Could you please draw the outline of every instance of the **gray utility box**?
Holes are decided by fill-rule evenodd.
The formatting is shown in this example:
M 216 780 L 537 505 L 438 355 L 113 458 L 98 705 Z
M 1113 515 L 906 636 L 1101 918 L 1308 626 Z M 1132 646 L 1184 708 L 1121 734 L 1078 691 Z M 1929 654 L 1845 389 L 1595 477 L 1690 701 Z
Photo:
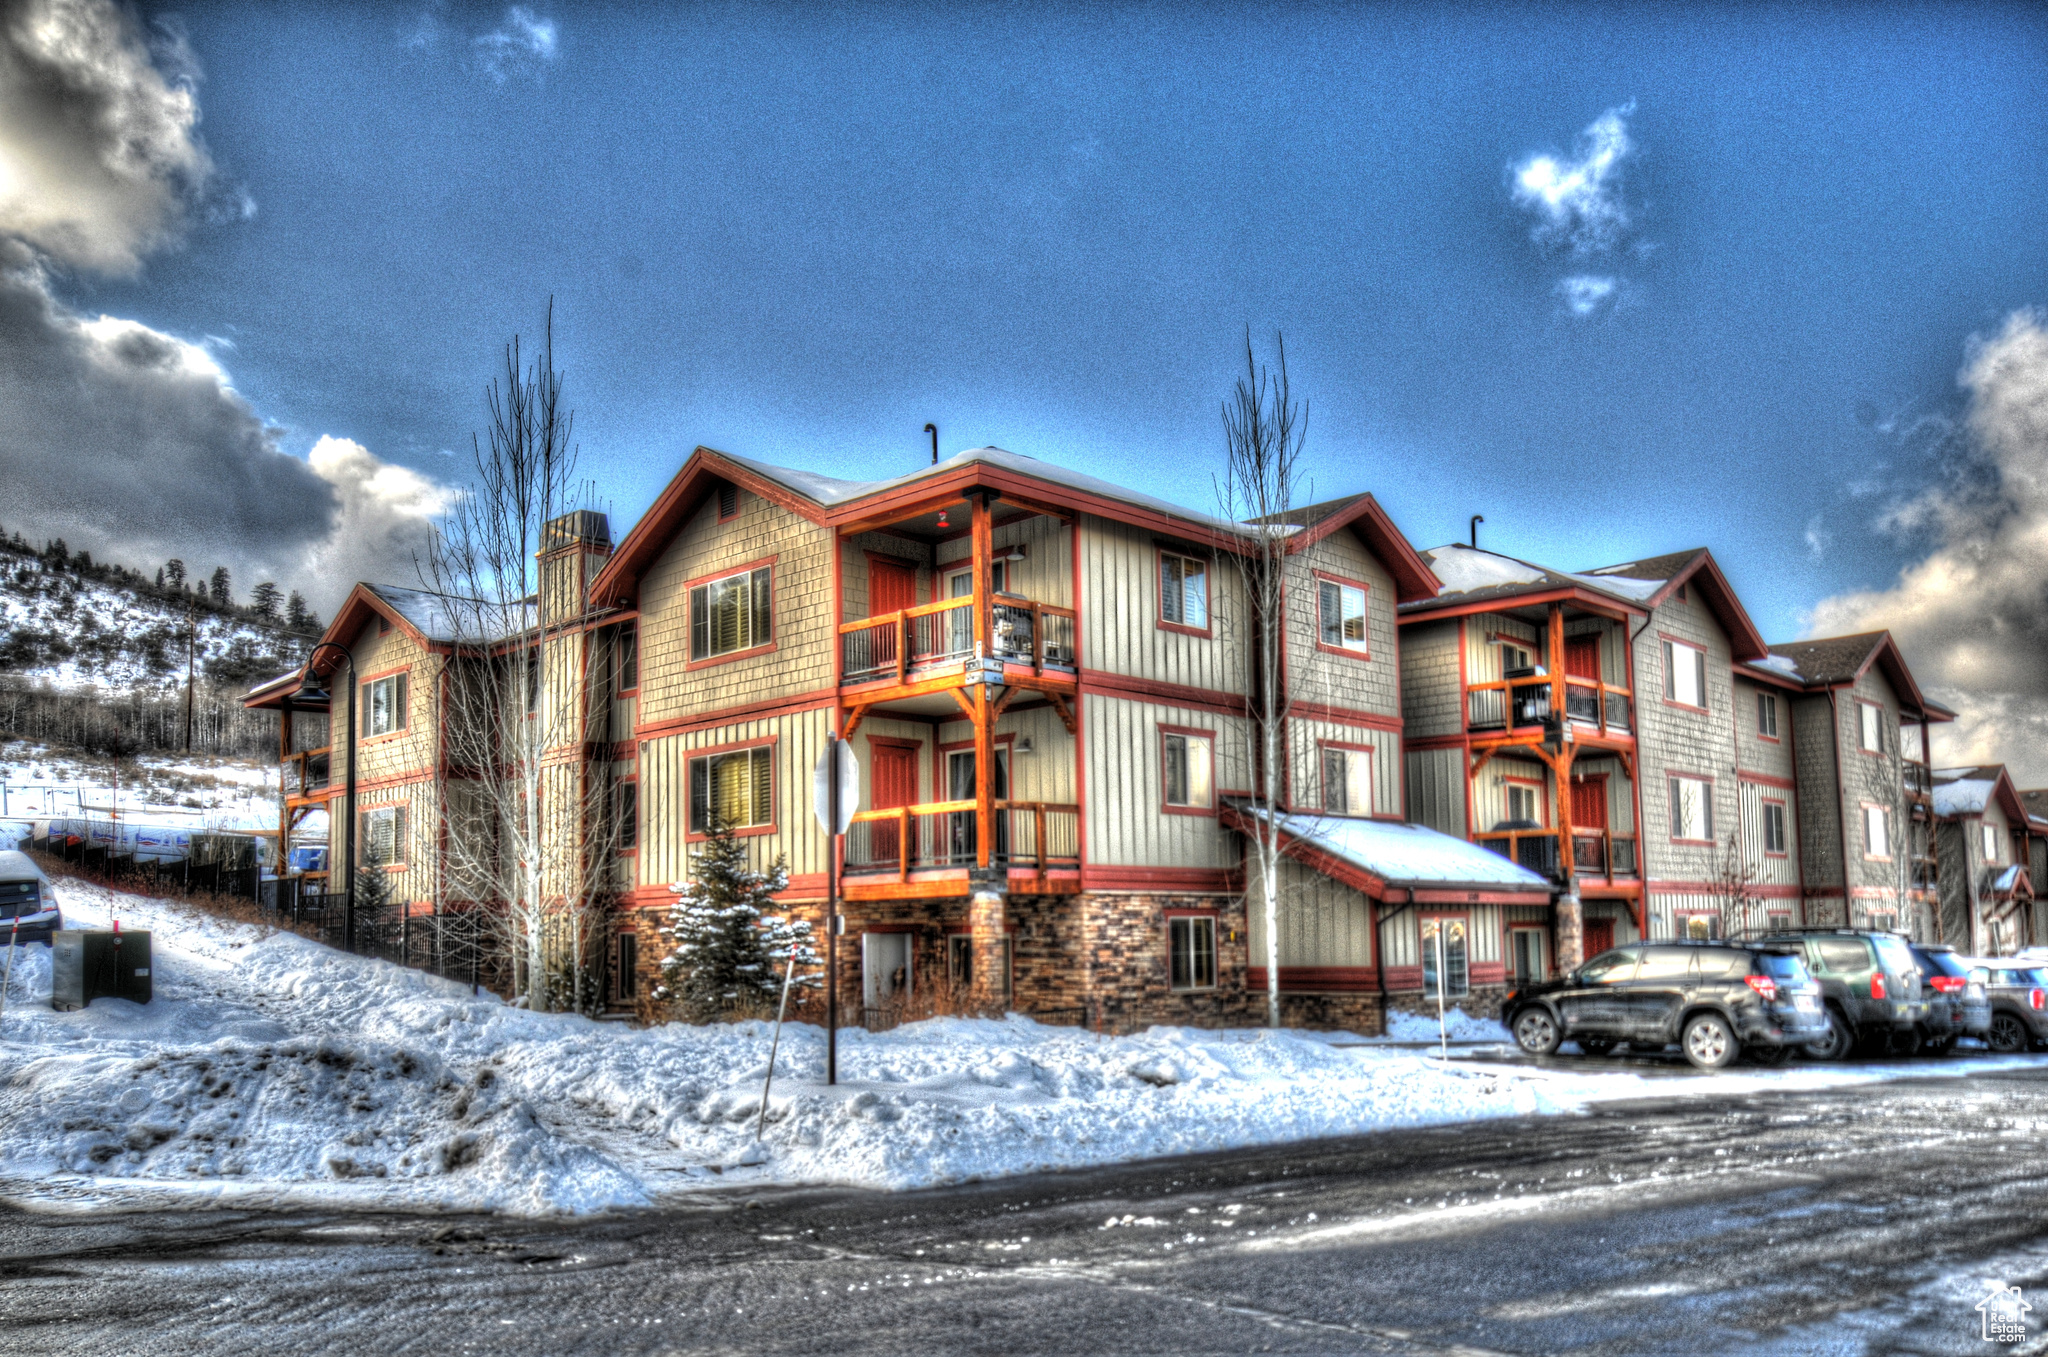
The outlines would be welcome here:
M 115 997 L 146 1005 L 152 999 L 151 935 L 147 932 L 114 932 L 107 930 L 59 930 L 52 939 L 52 1007 L 60 1012 L 81 1009 L 97 998 Z

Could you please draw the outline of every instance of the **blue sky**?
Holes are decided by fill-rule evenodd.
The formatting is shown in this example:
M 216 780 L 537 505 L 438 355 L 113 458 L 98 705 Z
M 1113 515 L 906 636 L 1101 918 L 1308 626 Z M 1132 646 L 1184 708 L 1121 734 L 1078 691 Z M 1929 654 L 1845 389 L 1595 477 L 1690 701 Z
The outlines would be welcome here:
M 1217 409 L 1235 375 L 1244 331 L 1285 333 L 1297 390 L 1311 401 L 1308 454 L 1317 497 L 1372 489 L 1418 546 L 1461 537 L 1473 512 L 1494 549 L 1576 567 L 1711 544 L 1768 635 L 1789 638 L 1819 599 L 1888 582 L 1929 543 L 1872 526 L 1886 508 L 1942 480 L 1952 445 L 1907 433 L 1924 414 L 1954 418 L 1966 341 L 2048 296 L 2048 30 L 2039 11 L 1968 6 L 1531 8 L 1464 6 L 908 6 L 468 7 L 181 4 L 216 203 L 129 278 L 72 269 L 50 285 L 62 302 L 203 344 L 290 453 L 336 437 L 438 480 L 459 476 L 497 344 L 535 326 L 551 293 L 585 464 L 624 527 L 699 443 L 850 477 L 898 475 L 926 457 L 923 423 L 937 421 L 946 451 L 993 443 L 1207 508 L 1223 451 Z M 1613 110 L 1627 142 L 1596 194 L 1621 219 L 1602 248 L 1583 217 L 1541 240 L 1542 215 L 1516 199 L 1517 172 L 1544 154 L 1568 169 L 1592 148 L 1586 129 Z M 1576 276 L 1614 281 L 1584 316 L 1559 289 Z

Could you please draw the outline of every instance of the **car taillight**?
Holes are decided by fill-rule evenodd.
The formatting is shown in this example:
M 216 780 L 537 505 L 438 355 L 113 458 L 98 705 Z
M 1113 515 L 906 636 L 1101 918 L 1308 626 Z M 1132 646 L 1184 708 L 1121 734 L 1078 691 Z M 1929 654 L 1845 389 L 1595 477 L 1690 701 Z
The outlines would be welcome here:
M 1751 975 L 1745 978 L 1748 985 L 1759 997 L 1768 1002 L 1775 999 L 1777 988 L 1775 980 L 1768 975 Z
M 1946 994 L 1953 994 L 1965 990 L 1967 983 L 1966 978 L 1941 975 L 1930 977 L 1931 986 L 1939 993 Z
M 1870 997 L 1875 1000 L 1882 1000 L 1887 998 L 1887 992 L 1885 977 L 1882 973 L 1874 973 L 1871 978 Z
M 2044 1007 L 2044 1003 L 2048 1003 L 2048 992 L 2036 987 L 2030 994 L 2030 1001 L 2033 1009 L 2041 1011 Z

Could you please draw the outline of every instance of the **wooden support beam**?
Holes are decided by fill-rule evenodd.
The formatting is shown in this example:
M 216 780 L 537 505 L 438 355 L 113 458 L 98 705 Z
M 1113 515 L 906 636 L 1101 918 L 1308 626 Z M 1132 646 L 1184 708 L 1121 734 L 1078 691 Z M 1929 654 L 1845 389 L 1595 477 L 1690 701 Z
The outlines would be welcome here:
M 970 509 L 972 546 L 971 559 L 973 571 L 973 604 L 976 652 L 977 658 L 992 654 L 992 613 L 990 592 L 992 581 L 992 544 L 990 516 L 990 495 L 976 492 L 972 497 Z
M 974 731 L 976 758 L 976 783 L 977 865 L 984 868 L 990 866 L 994 837 L 994 814 L 992 788 L 994 769 L 994 721 L 984 685 L 975 689 Z
M 849 707 L 845 725 L 840 738 L 844 740 L 850 740 L 853 734 L 864 719 L 872 704 L 863 704 Z
M 1049 699 L 1060 719 L 1070 735 L 1077 735 L 1077 721 L 1074 711 L 1070 708 L 1063 695 L 1056 692 L 1049 694 Z

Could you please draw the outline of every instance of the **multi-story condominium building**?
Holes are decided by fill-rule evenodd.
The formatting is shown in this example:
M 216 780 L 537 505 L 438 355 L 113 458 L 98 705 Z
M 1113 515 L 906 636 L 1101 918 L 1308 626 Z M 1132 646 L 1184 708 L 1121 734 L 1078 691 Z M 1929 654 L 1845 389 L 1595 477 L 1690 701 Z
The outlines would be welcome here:
M 1939 938 L 1977 955 L 2004 955 L 2037 941 L 2030 860 L 2034 853 L 2032 823 L 2024 799 L 2001 764 L 1934 770 L 1932 799 L 1940 872 Z
M 700 449 L 616 547 L 596 514 L 553 523 L 537 611 L 481 647 L 550 649 L 530 711 L 568 703 L 587 715 L 551 757 L 550 794 L 611 825 L 583 831 L 571 858 L 601 841 L 616 873 L 615 997 L 626 1003 L 660 954 L 653 932 L 714 821 L 736 827 L 760 865 L 788 863 L 787 907 L 818 919 L 832 844 L 811 814 L 812 769 L 835 730 L 859 759 L 861 805 L 841 850 L 841 995 L 874 1011 L 940 985 L 1003 997 L 1024 1011 L 1082 1016 L 1095 1025 L 1239 1021 L 1260 1011 L 1267 982 L 1264 911 L 1247 908 L 1245 833 L 1270 824 L 1283 842 L 1278 978 L 1292 1020 L 1373 1024 L 1387 996 L 1500 984 L 1515 946 L 1513 919 L 1545 917 L 1550 882 L 1470 843 L 1403 824 L 1405 758 L 1395 608 L 1436 597 L 1441 584 L 1368 494 L 1310 507 L 1263 526 L 1231 523 L 997 449 L 976 450 L 893 481 L 855 484 Z M 465 604 L 419 592 L 361 585 L 336 617 L 313 668 L 355 674 L 360 714 L 328 749 L 289 753 L 287 811 L 333 806 L 338 872 L 368 860 L 404 877 L 400 895 L 439 908 L 462 895 L 446 856 L 456 817 L 443 824 L 425 788 L 446 784 L 442 673 L 466 634 L 442 623 Z M 1278 530 L 1286 536 L 1284 618 L 1253 617 L 1234 560 Z M 1283 749 L 1267 801 L 1254 800 L 1258 714 L 1285 712 Z M 1250 657 L 1265 644 L 1281 654 L 1279 692 L 1258 692 Z M 311 687 L 292 675 L 250 695 L 251 704 L 281 706 Z M 353 759 L 356 833 L 337 792 Z
M 1512 976 L 1542 974 L 1634 937 L 1706 936 L 1804 923 L 1903 926 L 1933 896 L 1929 853 L 1914 858 L 1908 824 L 1927 825 L 1924 725 L 1951 715 L 1922 697 L 1887 634 L 1766 646 L 1711 554 L 1703 549 L 1572 573 L 1453 543 L 1424 553 L 1443 589 L 1400 609 L 1410 819 L 1493 847 L 1558 884 L 1557 910 L 1517 919 Z M 1920 725 L 1917 763 L 1901 737 L 1901 719 Z M 1933 929 L 1932 908 L 1910 926 Z

